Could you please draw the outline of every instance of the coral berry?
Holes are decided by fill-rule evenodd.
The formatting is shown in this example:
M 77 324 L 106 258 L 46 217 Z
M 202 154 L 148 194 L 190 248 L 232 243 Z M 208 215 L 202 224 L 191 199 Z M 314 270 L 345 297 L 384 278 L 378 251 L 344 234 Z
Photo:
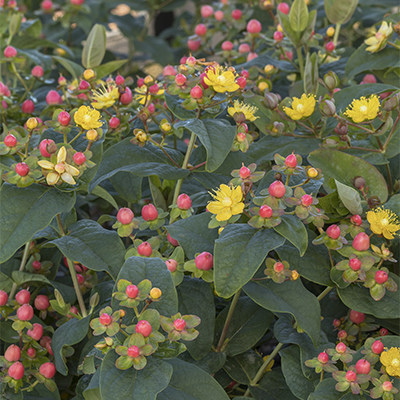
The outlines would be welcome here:
M 356 324 L 361 324 L 365 319 L 365 314 L 361 312 L 358 312 L 354 310 L 352 310 L 350 311 L 350 315 L 349 317 L 352 322 Z
M 85 279 L 81 274 L 77 274 L 77 278 L 78 282 L 79 285 L 83 285 L 85 281 Z
M 85 154 L 81 152 L 78 152 L 73 155 L 73 160 L 76 165 L 81 165 L 85 163 L 86 159 L 86 158 Z
M 370 240 L 368 235 L 363 232 L 359 232 L 355 237 L 352 244 L 353 248 L 358 251 L 365 251 L 369 249 L 370 245 Z
M 231 15 L 233 19 L 238 20 L 240 19 L 242 15 L 242 11 L 238 9 L 236 9 L 232 11 Z
M 138 333 L 142 334 L 144 337 L 148 337 L 151 333 L 152 332 L 152 328 L 151 324 L 147 321 L 146 320 L 142 320 L 138 322 L 135 328 L 135 332 Z
M 379 332 L 380 337 L 381 336 L 385 336 L 388 335 L 388 330 L 385 328 L 381 328 Z
M 335 45 L 332 41 L 328 41 L 330 42 L 326 43 L 325 47 L 326 51 L 331 52 L 335 49 Z
M 247 79 L 245 77 L 241 76 L 242 77 L 237 78 L 236 82 L 239 86 L 240 89 L 244 89 L 245 88 L 247 83 Z
M 195 264 L 198 269 L 207 271 L 211 269 L 213 266 L 213 255 L 207 252 L 204 252 L 200 254 L 195 258 Z
M 250 169 L 244 166 L 242 166 L 239 171 L 239 174 L 240 178 L 244 179 L 248 178 L 251 174 L 251 173 Z
M 284 2 L 283 2 L 281 3 L 277 6 L 277 9 L 284 14 L 289 14 L 290 8 L 288 4 Z
M 49 379 L 53 378 L 56 372 L 56 370 L 55 366 L 52 362 L 49 362 L 42 364 L 39 369 L 40 374 L 44 376 L 45 378 Z
M 4 139 L 4 144 L 8 147 L 12 147 L 16 146 L 17 142 L 17 140 L 14 135 L 10 134 L 8 134 Z
M 125 83 L 125 80 L 123 76 L 119 75 L 117 75 L 115 79 L 115 83 L 118 85 L 121 85 Z
M 158 212 L 156 207 L 152 204 L 147 204 L 149 205 L 145 205 L 142 209 L 142 218 L 146 221 L 152 221 L 158 218 Z
M 285 185 L 280 181 L 275 181 L 269 186 L 268 190 L 270 195 L 277 198 L 281 198 L 285 195 L 286 191 Z
M 284 266 L 282 262 L 277 262 L 275 263 L 273 268 L 276 273 L 279 273 L 283 271 L 284 270 Z
M 40 310 L 44 310 L 48 308 L 50 305 L 49 298 L 45 295 L 38 295 L 35 299 L 34 304 L 36 309 L 40 311 Z
M 57 118 L 59 123 L 64 126 L 66 126 L 70 123 L 71 119 L 71 118 L 70 114 L 66 111 L 61 111 L 63 112 L 60 112 Z
M 170 272 L 175 272 L 177 268 L 178 263 L 177 262 L 177 261 L 173 259 L 170 259 L 166 261 L 166 263 L 167 267 Z
M 4 354 L 4 358 L 8 361 L 10 362 L 14 362 L 19 360 L 21 356 L 21 351 L 19 347 L 17 345 L 13 344 L 7 348 L 7 349 Z
M 33 326 L 32 330 L 28 330 L 27 333 L 28 336 L 37 341 L 38 341 L 42 338 L 43 332 L 43 327 L 42 325 L 38 323 L 34 323 Z
M 195 32 L 198 36 L 202 36 L 206 34 L 207 33 L 207 29 L 205 25 L 203 24 L 198 24 L 195 28 Z
M 175 76 L 177 74 L 177 70 L 172 66 L 170 65 L 168 65 L 164 67 L 163 72 L 163 76 Z
M 138 357 L 140 352 L 138 347 L 136 346 L 130 346 L 127 350 L 127 354 L 129 357 L 136 358 Z
M 297 159 L 295 155 L 293 154 L 291 154 L 287 156 L 285 160 L 285 164 L 287 167 L 294 168 L 297 166 Z
M 184 85 L 187 79 L 186 76 L 180 73 L 175 76 L 175 81 L 178 86 L 180 86 Z
M 56 105 L 62 103 L 62 99 L 58 92 L 54 90 L 51 90 L 47 93 L 46 97 L 46 101 L 48 105 Z
M 369 374 L 371 367 L 370 363 L 366 360 L 364 359 L 360 359 L 356 364 L 355 366 L 357 374 Z
M 382 387 L 383 391 L 388 392 L 390 392 L 393 388 L 393 384 L 389 381 L 385 381 L 384 383 L 383 381 Z
M 111 129 L 116 129 L 120 125 L 120 121 L 119 118 L 115 117 L 112 117 L 109 121 L 109 125 Z
M 24 375 L 24 367 L 22 363 L 18 361 L 11 365 L 8 370 L 8 375 L 12 378 L 16 380 L 20 380 Z
M 193 40 L 189 39 L 187 43 L 189 50 L 193 51 L 197 51 L 200 48 L 201 44 L 201 40 Z
M 134 217 L 134 213 L 131 210 L 131 209 L 124 207 L 119 210 L 117 216 L 117 222 L 118 220 L 121 224 L 126 225 L 131 223 Z
M 28 321 L 32 319 L 34 314 L 33 308 L 29 304 L 25 304 L 18 308 L 17 312 L 17 316 L 19 320 L 24 321 Z
M 388 276 L 387 272 L 380 270 L 375 273 L 375 280 L 378 284 L 382 284 L 386 282 L 388 280 Z
M 34 348 L 30 347 L 27 349 L 27 353 L 28 357 L 33 358 L 37 357 L 36 356 L 36 350 Z
M 336 225 L 331 225 L 327 230 L 326 232 L 329 238 L 334 239 L 334 240 L 338 239 L 341 233 L 340 228 Z
M 41 265 L 40 261 L 39 261 L 36 260 L 32 262 L 32 268 L 35 270 L 39 270 L 41 269 Z
M 141 256 L 150 257 L 152 253 L 152 248 L 149 242 L 144 242 L 140 244 L 137 249 L 139 255 Z
M 357 379 L 357 375 L 355 371 L 350 370 L 346 372 L 345 379 L 349 382 L 353 382 Z
M 324 364 L 328 362 L 329 361 L 329 357 L 327 353 L 326 352 L 322 352 L 320 353 L 319 353 L 318 357 L 318 361 L 319 361 Z
M 347 332 L 344 330 L 340 330 L 338 333 L 338 338 L 341 340 L 343 340 L 347 338 Z
M 351 258 L 349 261 L 349 265 L 352 270 L 356 271 L 360 270 L 362 262 L 357 258 Z
M 345 353 L 347 349 L 347 347 L 343 342 L 339 342 L 336 346 L 336 351 L 341 354 Z
M 34 112 L 35 108 L 35 106 L 32 100 L 28 99 L 29 100 L 26 100 L 22 103 L 21 108 L 22 112 L 26 114 L 31 114 Z
M 250 46 L 246 43 L 244 43 L 239 46 L 238 50 L 240 54 L 249 53 L 251 49 L 250 50 Z
M 0 306 L 2 306 L 6 305 L 8 300 L 8 296 L 7 292 L 6 292 L 2 290 L 0 290 Z
M 177 206 L 182 210 L 187 210 L 191 208 L 192 202 L 191 198 L 186 194 L 180 194 L 177 199 Z
M 29 303 L 31 296 L 30 292 L 28 290 L 24 289 L 18 292 L 15 297 L 15 300 L 21 305 Z
M 43 76 L 44 72 L 42 67 L 40 66 L 35 66 L 31 71 L 32 76 L 36 78 L 41 78 Z
M 249 33 L 254 34 L 260 33 L 262 29 L 262 25 L 261 24 L 258 20 L 254 19 L 251 19 L 248 23 L 246 28 Z
M 284 37 L 283 33 L 279 31 L 275 31 L 273 35 L 274 40 L 278 42 L 282 41 Z
M 45 139 L 40 142 L 39 147 L 40 152 L 43 157 L 51 157 L 51 154 L 52 153 L 54 153 L 57 149 L 57 147 L 54 141 L 50 139 Z M 50 153 L 49 151 L 51 151 L 52 152 Z
M 186 326 L 186 322 L 182 319 L 176 319 L 173 323 L 175 329 L 179 331 L 182 331 Z
M 224 15 L 223 11 L 219 10 L 217 10 L 214 14 L 215 19 L 218 21 L 222 21 L 224 17 Z
M 273 212 L 272 208 L 266 205 L 264 205 L 260 208 L 259 213 L 260 217 L 265 218 L 271 218 Z
M 6 58 L 13 58 L 17 56 L 17 50 L 12 46 L 7 46 L 4 51 L 3 53 Z
M 222 50 L 225 51 L 231 51 L 233 48 L 233 43 L 230 41 L 224 41 L 221 46 Z
M 351 223 L 357 226 L 361 225 L 362 224 L 362 220 L 360 216 L 361 215 L 353 215 L 350 219 Z
M 111 324 L 112 320 L 111 316 L 109 314 L 105 313 L 104 313 L 100 315 L 99 320 L 100 324 L 104 326 L 107 326 Z
M 133 98 L 132 92 L 130 88 L 126 86 L 125 91 L 120 97 L 120 100 L 121 104 L 125 105 L 130 104 Z M 139 85 L 139 80 L 138 83 Z
M 212 7 L 208 5 L 205 5 L 201 7 L 201 15 L 203 18 L 207 18 L 212 16 L 214 12 L 213 8 Z
M 379 355 L 384 349 L 384 345 L 380 340 L 376 340 L 371 346 L 371 349 L 373 353 Z
M 313 204 L 313 197 L 311 195 L 305 194 L 307 195 L 303 195 L 301 199 L 301 202 L 303 206 L 307 207 Z
M 139 292 L 138 286 L 131 284 L 129 285 L 128 285 L 125 291 L 125 292 L 128 297 L 132 299 L 136 298 Z

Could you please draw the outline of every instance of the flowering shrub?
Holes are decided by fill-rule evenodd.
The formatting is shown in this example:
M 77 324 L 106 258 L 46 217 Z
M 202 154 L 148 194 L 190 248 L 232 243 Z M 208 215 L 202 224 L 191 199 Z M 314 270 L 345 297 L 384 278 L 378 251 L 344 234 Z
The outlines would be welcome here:
M 223 400 L 228 398 L 334 400 L 355 397 L 388 400 L 399 399 L 400 355 L 398 250 L 400 229 L 399 120 L 399 14 L 389 14 L 395 2 L 373 3 L 367 0 L 217 1 L 211 4 L 196 2 L 196 14 L 185 12 L 177 23 L 157 37 L 147 35 L 155 14 L 178 9 L 185 1 L 131 1 L 134 11 L 122 15 L 125 6 L 106 3 L 80 0 L 30 2 L 6 0 L 0 2 L 1 71 L 0 200 L 0 392 L 3 399 L 176 399 Z M 118 27 L 129 43 L 129 59 L 107 49 L 106 28 Z

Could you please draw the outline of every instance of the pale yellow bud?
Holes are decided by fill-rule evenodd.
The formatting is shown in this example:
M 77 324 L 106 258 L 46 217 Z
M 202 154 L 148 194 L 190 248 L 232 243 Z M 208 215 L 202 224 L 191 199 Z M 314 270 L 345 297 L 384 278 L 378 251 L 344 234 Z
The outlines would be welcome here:
M 96 74 L 94 70 L 90 69 L 86 69 L 83 74 L 84 77 L 87 81 L 96 77 Z
M 29 118 L 26 123 L 28 129 L 31 130 L 35 129 L 38 125 L 38 122 L 36 118 L 32 117 L 33 118 Z
M 329 37 L 333 37 L 335 32 L 335 28 L 331 27 L 329 27 L 326 32 L 326 35 Z
M 264 69 L 265 73 L 267 73 L 267 74 L 272 71 L 275 67 L 273 65 L 269 64 L 265 66 Z
M 150 295 L 153 300 L 156 300 L 160 298 L 162 294 L 162 291 L 158 288 L 152 288 L 150 291 Z
M 88 140 L 93 141 L 94 141 L 98 138 L 98 134 L 96 130 L 92 129 L 88 131 L 87 130 L 86 136 Z

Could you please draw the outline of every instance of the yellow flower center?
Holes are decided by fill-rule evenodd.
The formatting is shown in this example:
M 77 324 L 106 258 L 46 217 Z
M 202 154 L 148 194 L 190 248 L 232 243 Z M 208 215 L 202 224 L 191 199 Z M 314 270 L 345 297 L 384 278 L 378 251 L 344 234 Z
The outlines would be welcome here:
M 55 166 L 55 171 L 59 173 L 63 173 L 65 171 L 65 167 L 64 163 L 60 163 Z
M 229 197 L 225 197 L 222 201 L 222 205 L 225 207 L 230 207 L 232 205 L 232 201 Z
M 385 226 L 389 224 L 389 221 L 385 218 L 380 221 L 381 225 Z
M 89 122 L 91 121 L 91 116 L 89 114 L 85 114 L 87 115 L 84 115 L 83 120 L 88 123 Z
M 398 358 L 396 358 L 392 360 L 391 365 L 392 366 L 395 368 L 400 367 L 400 359 Z
M 223 84 L 226 82 L 226 78 L 224 76 L 220 75 L 219 77 L 218 75 L 217 81 L 218 83 Z
M 361 113 L 366 114 L 368 110 L 368 107 L 364 105 L 362 105 L 359 110 Z
M 302 112 L 303 112 L 305 108 L 304 105 L 300 104 L 298 106 L 297 104 L 296 110 L 301 113 Z

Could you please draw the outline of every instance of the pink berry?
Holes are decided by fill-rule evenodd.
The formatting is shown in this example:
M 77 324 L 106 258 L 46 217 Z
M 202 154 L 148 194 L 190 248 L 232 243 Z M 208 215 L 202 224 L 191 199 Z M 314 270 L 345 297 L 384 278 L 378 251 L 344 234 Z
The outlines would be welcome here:
M 38 65 L 31 70 L 31 72 L 32 76 L 37 78 L 41 78 L 43 76 L 44 72 L 42 67 Z
M 262 26 L 260 22 L 256 19 L 251 19 L 248 23 L 246 28 L 249 33 L 253 34 L 257 34 L 261 32 L 262 28 Z
M 322 352 L 320 353 L 319 353 L 318 357 L 318 361 L 319 361 L 324 364 L 325 364 L 329 361 L 329 357 L 327 353 L 326 352 Z
M 236 9 L 232 11 L 231 15 L 233 19 L 238 20 L 242 17 L 242 11 L 238 9 Z
M 126 86 L 125 91 L 120 97 L 120 100 L 121 104 L 126 105 L 132 102 L 133 97 L 132 92 L 128 86 L 127 88 Z M 138 82 L 139 84 L 139 79 Z
M 331 52 L 335 49 L 335 45 L 332 41 L 328 41 L 330 42 L 326 43 L 325 47 L 326 51 Z
M 110 315 L 106 313 L 104 313 L 100 315 L 99 320 L 100 324 L 104 326 L 107 326 L 111 324 L 112 323 L 112 319 Z
M 26 100 L 22 103 L 21 108 L 22 112 L 26 114 L 31 114 L 33 113 L 35 109 L 35 105 L 34 105 L 33 101 L 28 99 L 29 100 Z
M 250 51 L 250 46 L 246 43 L 244 43 L 239 46 L 238 50 L 240 54 L 249 53 Z
M 40 374 L 44 376 L 45 378 L 49 379 L 53 378 L 56 372 L 56 370 L 55 366 L 52 362 L 49 362 L 42 364 L 39 369 Z
M 358 215 L 353 215 L 350 220 L 352 224 L 356 225 L 357 226 L 361 225 L 362 224 L 362 220 L 360 216 Z
M 51 157 L 51 155 L 48 150 L 49 146 L 53 147 L 56 151 L 57 150 L 57 146 L 56 146 L 54 141 L 50 139 L 43 139 L 39 145 L 39 148 L 40 152 L 43 157 Z M 54 152 L 53 150 L 52 153 Z
M 46 101 L 48 105 L 55 105 L 60 104 L 62 103 L 62 99 L 58 92 L 54 90 L 50 90 L 47 94 L 46 97 Z
M 70 123 L 71 119 L 71 118 L 70 114 L 66 111 L 62 111 L 58 116 L 58 121 L 61 125 L 66 126 Z
M 393 384 L 389 381 L 385 381 L 384 383 L 383 381 L 382 387 L 383 391 L 390 392 L 393 388 Z
M 247 79 L 244 77 L 241 77 L 237 78 L 236 82 L 239 86 L 240 89 L 244 89 L 246 87 L 247 83 Z
M 356 364 L 355 366 L 357 374 L 369 374 L 371 367 L 370 363 L 366 360 L 364 359 L 360 359 Z
M 77 308 L 78 307 L 72 306 L 69 311 L 69 313 L 71 313 L 77 315 L 78 315 L 79 312 Z M 71 316 L 67 315 L 68 318 L 72 318 Z
M 295 168 L 297 165 L 297 159 L 295 155 L 296 154 L 291 154 L 287 156 L 285 160 L 285 165 L 290 168 Z
M 62 86 L 66 84 L 66 78 L 61 75 L 58 79 L 58 83 L 61 87 Z
M 170 244 L 176 247 L 177 246 L 179 245 L 178 241 L 171 237 L 169 233 L 167 235 L 167 239 Z
M 365 251 L 369 249 L 370 245 L 370 241 L 369 237 L 366 233 L 362 232 L 359 232 L 355 237 L 352 244 L 353 248 L 358 251 Z
M 18 308 L 17 312 L 17 316 L 19 320 L 24 321 L 28 321 L 32 319 L 34 314 L 33 308 L 29 304 L 25 304 Z
M 330 226 L 329 226 L 326 232 L 329 238 L 333 239 L 335 240 L 339 238 L 341 234 L 341 232 L 340 228 L 336 225 L 335 224 Z
M 333 324 L 333 326 L 337 328 L 340 327 L 341 323 L 341 321 L 337 319 L 334 319 Z
M 190 197 L 186 194 L 180 194 L 177 199 L 177 206 L 182 210 L 186 210 L 190 209 L 192 205 L 192 201 Z
M 32 262 L 32 268 L 35 270 L 39 270 L 41 269 L 41 265 L 40 261 L 39 261 L 36 260 Z
M 273 214 L 273 212 L 272 208 L 266 205 L 264 205 L 260 208 L 259 213 L 260 217 L 265 218 L 271 218 Z
M 117 75 L 115 79 L 116 86 L 117 85 L 121 85 L 125 83 L 125 80 L 123 76 L 119 75 Z
M 120 121 L 119 118 L 115 117 L 113 117 L 109 120 L 109 124 L 110 128 L 115 129 L 120 125 Z
M 248 79 L 249 77 L 249 71 L 247 70 L 242 70 L 240 75 L 245 78 Z
M 204 252 L 200 254 L 195 258 L 195 264 L 198 269 L 207 271 L 211 269 L 213 266 L 213 255 L 207 252 Z
M 189 50 L 194 51 L 196 51 L 200 48 L 201 44 L 201 40 L 195 40 L 189 39 L 187 43 Z
M 207 29 L 205 25 L 203 24 L 198 24 L 195 28 L 195 34 L 199 35 L 197 36 L 202 36 L 206 34 L 207 33 Z
M 79 86 L 79 90 L 88 90 L 90 87 L 90 83 L 84 80 L 81 80 Z
M 268 190 L 270 195 L 277 198 L 281 198 L 285 196 L 286 190 L 285 185 L 280 181 L 275 181 L 269 186 Z
M 9 134 L 5 137 L 4 142 L 4 144 L 8 147 L 12 147 L 16 146 L 17 142 L 17 140 L 14 135 L 10 134 Z
M 180 86 L 184 85 L 187 79 L 186 76 L 180 73 L 175 76 L 175 81 L 178 86 Z
M 387 272 L 380 270 L 378 270 L 375 274 L 375 280 L 378 284 L 382 284 L 386 282 L 388 280 L 388 276 Z
M 125 291 L 125 292 L 128 297 L 132 299 L 136 298 L 139 292 L 138 286 L 131 284 L 129 285 L 128 285 Z
M 37 357 L 36 356 L 36 350 L 34 348 L 30 347 L 27 349 L 27 353 L 28 357 L 33 358 Z
M 138 322 L 135 328 L 135 332 L 138 333 L 142 334 L 144 337 L 148 337 L 151 333 L 152 332 L 152 328 L 151 324 L 147 321 L 146 320 L 142 320 Z
M 81 165 L 86 162 L 86 157 L 84 153 L 80 152 L 74 153 L 73 160 L 76 165 Z
M 258 57 L 258 54 L 254 52 L 250 52 L 248 55 L 246 61 L 247 59 L 247 63 L 248 62 Z
M 221 46 L 222 50 L 227 51 L 231 51 L 233 48 L 233 43 L 230 41 L 224 41 Z
M 357 258 L 351 258 L 349 261 L 349 265 L 352 270 L 356 271 L 360 270 L 362 262 Z
M 281 262 L 277 262 L 275 263 L 273 268 L 276 273 L 279 273 L 283 271 L 284 269 L 284 264 Z
M 310 195 L 307 194 L 302 196 L 301 201 L 303 206 L 307 207 L 313 204 L 313 197 Z
M 48 297 L 45 295 L 38 295 L 35 300 L 34 303 L 36 309 L 39 310 L 43 310 L 47 309 L 50 305 L 50 303 Z
M 289 14 L 290 8 L 288 4 L 284 2 L 283 2 L 281 3 L 277 6 L 277 9 L 284 14 Z
M 182 319 L 177 319 L 173 322 L 174 328 L 178 331 L 182 331 L 186 326 L 186 322 Z
M 186 60 L 186 64 L 189 66 L 194 67 L 192 66 L 196 65 L 197 60 L 196 59 L 194 56 L 189 56 Z
M 38 323 L 34 323 L 33 326 L 32 330 L 28 330 L 27 333 L 28 336 L 37 341 L 38 341 L 42 338 L 43 332 L 43 327 L 42 325 Z
M 4 51 L 4 53 L 3 53 L 6 58 L 13 58 L 17 56 L 17 50 L 12 46 L 7 46 Z
M 215 19 L 218 21 L 222 21 L 224 17 L 224 15 L 223 11 L 219 10 L 215 12 L 214 15 Z
M 151 245 L 147 242 L 144 242 L 140 244 L 137 249 L 139 255 L 147 257 L 150 257 L 152 253 L 152 249 Z
M 348 334 L 347 333 L 345 330 L 340 330 L 338 333 L 338 337 L 341 341 L 342 340 L 346 339 Z
M 148 110 L 150 114 L 153 114 L 155 110 L 155 105 L 152 103 L 150 103 L 147 108 L 147 110 Z
M 22 162 L 20 163 L 18 163 L 15 167 L 15 172 L 19 175 L 23 177 L 27 175 L 28 174 L 30 170 L 28 165 L 26 163 Z
M 134 217 L 134 213 L 132 212 L 130 208 L 128 208 L 124 207 L 119 210 L 117 216 L 117 221 L 124 225 L 129 224 L 131 223 Z
M 358 312 L 354 310 L 352 310 L 350 311 L 350 315 L 349 317 L 352 322 L 356 324 L 361 324 L 365 319 L 365 314 L 361 312 Z
M 373 83 L 377 83 L 377 81 L 376 77 L 372 74 L 366 74 L 363 78 L 363 82 L 373 84 Z
M 170 259 L 166 261 L 166 263 L 167 267 L 170 272 L 175 272 L 177 268 L 178 263 L 177 262 L 177 261 L 173 259 Z
M 348 382 L 353 382 L 357 379 L 357 375 L 355 371 L 350 370 L 346 373 L 345 377 Z
M 282 41 L 284 37 L 283 33 L 279 31 L 275 31 L 273 35 L 274 40 L 278 42 Z
M 83 285 L 85 281 L 85 279 L 81 274 L 77 274 L 77 278 L 79 285 Z
M 341 354 L 345 353 L 347 349 L 347 347 L 343 342 L 339 342 L 336 346 L 336 351 Z
M 127 354 L 129 357 L 136 358 L 138 357 L 140 352 L 138 347 L 136 346 L 130 346 L 127 350 Z
M 294 59 L 293 58 L 293 52 L 291 51 L 285 51 L 285 55 L 287 59 L 288 58 L 290 60 Z
M 41 8 L 45 11 L 49 11 L 52 10 L 53 6 L 53 4 L 51 0 L 43 0 L 41 4 Z
M 137 83 L 137 85 L 139 88 L 143 86 L 144 84 L 144 78 L 138 78 Z
M 251 173 L 250 169 L 244 166 L 242 166 L 239 171 L 239 174 L 240 178 L 244 179 L 248 178 L 251 174 Z
M 7 292 L 6 292 L 2 290 L 0 290 L 0 306 L 4 306 L 6 305 L 8 300 L 8 296 Z
M 158 84 L 155 84 L 149 87 L 149 93 L 155 95 L 158 93 L 159 89 L 159 88 Z
M 371 345 L 371 349 L 373 353 L 379 355 L 384 349 L 384 344 L 380 341 L 382 340 L 377 340 Z
M 51 338 L 50 341 L 47 342 L 45 346 L 46 349 L 50 355 L 54 356 L 53 349 L 52 351 L 51 344 Z
M 149 205 L 145 205 L 142 209 L 142 216 L 145 221 L 152 221 L 158 218 L 158 212 L 156 207 L 152 204 L 147 204 Z
M 214 12 L 213 8 L 212 7 L 208 5 L 205 5 L 201 7 L 201 16 L 204 18 L 208 18 L 212 16 Z
M 177 73 L 177 71 L 174 66 L 168 65 L 164 67 L 163 72 L 163 76 L 175 76 Z
M 21 351 L 19 347 L 17 345 L 13 344 L 9 346 L 5 352 L 4 356 L 6 360 L 10 362 L 14 362 L 19 360 L 21 356 Z
M 381 328 L 379 332 L 380 336 L 384 336 L 388 335 L 388 330 L 385 328 Z
M 24 375 L 24 367 L 22 363 L 18 361 L 11 365 L 8 370 L 8 375 L 12 378 L 16 380 L 20 380 Z

